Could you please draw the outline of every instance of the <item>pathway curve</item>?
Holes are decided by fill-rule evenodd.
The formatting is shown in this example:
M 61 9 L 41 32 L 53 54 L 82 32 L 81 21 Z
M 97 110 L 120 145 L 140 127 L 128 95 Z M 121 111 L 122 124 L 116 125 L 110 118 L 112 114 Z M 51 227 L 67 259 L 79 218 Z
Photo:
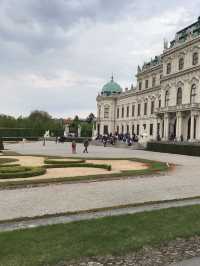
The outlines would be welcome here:
M 134 157 L 158 160 L 178 164 L 175 170 L 169 172 L 162 176 L 147 177 L 130 179 L 103 181 L 99 182 L 68 184 L 57 184 L 40 187 L 15 189 L 11 190 L 4 190 L 0 191 L 0 220 L 14 219 L 20 217 L 30 217 L 47 214 L 52 214 L 66 212 L 70 212 L 122 205 L 152 201 L 169 200 L 174 199 L 191 197 L 200 195 L 200 158 L 180 155 L 167 154 L 135 150 L 110 148 L 91 146 L 89 156 L 94 157 L 116 157 L 121 158 L 130 157 Z M 18 152 L 29 154 L 70 155 L 70 149 L 69 144 L 63 144 L 47 143 L 47 147 L 42 147 L 42 143 L 28 143 L 23 145 L 21 144 L 6 145 L 6 147 Z M 78 144 L 78 152 L 82 151 L 82 146 Z

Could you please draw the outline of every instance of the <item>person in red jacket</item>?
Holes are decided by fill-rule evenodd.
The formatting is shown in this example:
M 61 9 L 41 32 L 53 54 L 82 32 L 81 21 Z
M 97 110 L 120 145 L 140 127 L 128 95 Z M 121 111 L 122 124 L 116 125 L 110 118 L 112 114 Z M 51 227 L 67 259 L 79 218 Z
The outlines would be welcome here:
M 76 143 L 73 139 L 72 144 L 72 153 L 75 154 L 76 152 Z

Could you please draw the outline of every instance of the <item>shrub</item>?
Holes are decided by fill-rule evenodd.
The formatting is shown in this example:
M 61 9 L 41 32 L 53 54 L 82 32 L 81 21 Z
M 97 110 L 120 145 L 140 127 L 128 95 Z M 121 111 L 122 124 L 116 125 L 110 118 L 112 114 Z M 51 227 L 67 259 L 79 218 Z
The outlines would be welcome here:
M 9 166 L 5 167 L 1 167 L 0 170 L 0 179 L 4 179 L 21 178 L 26 178 L 41 175 L 45 174 L 46 170 L 44 167 L 28 167 L 18 166 L 12 167 Z
M 168 153 L 178 154 L 196 156 L 200 156 L 200 147 L 199 145 L 189 144 L 184 144 L 168 143 L 148 142 L 147 146 L 147 150 L 159 152 Z
M 68 164 L 72 164 L 83 163 L 86 161 L 83 159 L 79 159 L 72 161 L 68 160 L 70 161 L 59 159 L 61 160 L 49 159 L 45 159 L 44 162 L 46 164 L 57 164 L 55 165 L 61 164 L 63 165 Z
M 69 162 L 71 163 L 59 164 L 51 164 L 53 165 L 49 164 L 44 166 L 46 168 L 63 168 L 67 167 L 65 168 L 76 167 L 81 167 L 96 168 L 105 169 L 109 171 L 111 171 L 111 165 L 101 164 L 85 163 L 73 163 Z
M 18 161 L 18 159 L 10 158 L 0 158 L 0 165 L 8 163 L 10 163 Z

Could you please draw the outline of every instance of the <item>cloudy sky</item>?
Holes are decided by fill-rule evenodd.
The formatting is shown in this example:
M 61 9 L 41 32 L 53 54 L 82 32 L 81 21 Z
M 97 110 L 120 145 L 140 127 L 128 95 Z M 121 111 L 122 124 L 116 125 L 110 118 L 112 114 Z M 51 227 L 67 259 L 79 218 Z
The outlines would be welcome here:
M 0 112 L 16 116 L 29 114 L 33 110 L 37 109 L 47 111 L 55 117 L 67 117 L 77 115 L 84 117 L 91 112 L 95 112 L 96 106 L 96 95 L 110 78 L 112 71 L 116 81 L 123 87 L 130 87 L 131 83 L 135 84 L 135 76 L 137 65 L 149 60 L 153 56 L 162 52 L 164 38 L 171 40 L 176 31 L 195 21 L 200 14 L 199 10 L 200 0 L 175 0 L 171 1 L 161 0 L 48 0 L 0 0 Z

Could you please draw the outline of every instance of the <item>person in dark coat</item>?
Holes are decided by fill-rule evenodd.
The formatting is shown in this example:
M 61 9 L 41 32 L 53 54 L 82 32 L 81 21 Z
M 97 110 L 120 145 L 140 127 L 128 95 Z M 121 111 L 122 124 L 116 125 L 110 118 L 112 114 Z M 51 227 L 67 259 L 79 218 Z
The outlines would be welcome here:
M 89 144 L 89 142 L 87 138 L 84 142 L 84 148 L 83 153 L 88 153 L 88 149 L 87 151 Z

